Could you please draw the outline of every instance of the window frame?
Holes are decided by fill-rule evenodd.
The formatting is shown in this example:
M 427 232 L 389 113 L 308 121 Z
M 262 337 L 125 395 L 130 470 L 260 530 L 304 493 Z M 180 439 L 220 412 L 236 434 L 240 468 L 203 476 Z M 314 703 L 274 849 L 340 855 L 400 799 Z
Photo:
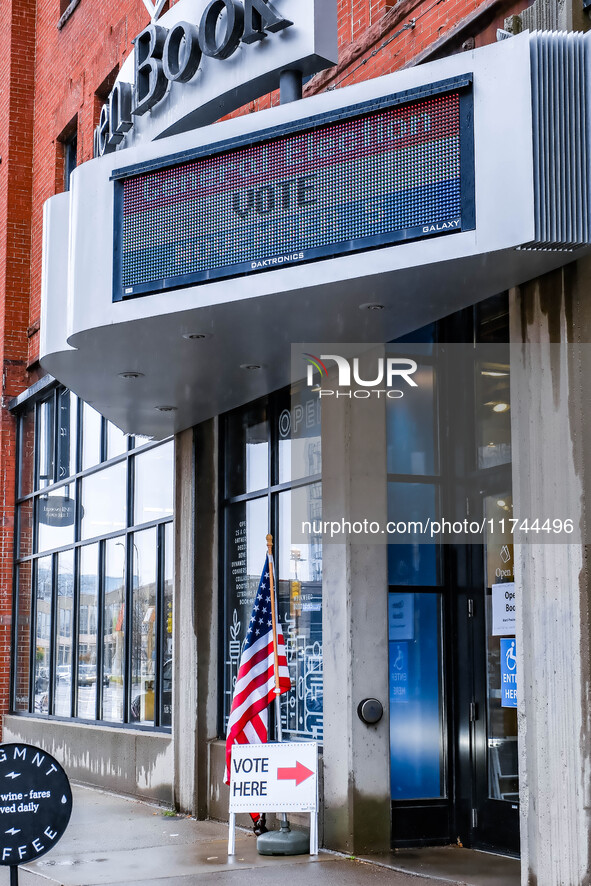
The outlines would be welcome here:
M 71 137 L 63 141 L 64 167 L 64 191 L 70 191 L 70 178 L 73 171 L 77 168 L 78 162 L 78 146 L 77 131 L 74 131 Z
M 282 579 L 277 568 L 281 540 L 279 528 L 280 521 L 279 506 L 281 493 L 322 483 L 322 472 L 292 480 L 279 482 L 280 470 L 279 439 L 279 419 L 282 403 L 290 402 L 290 388 L 283 388 L 229 411 L 220 417 L 218 464 L 220 482 L 218 526 L 219 541 L 218 552 L 218 604 L 220 615 L 218 634 L 219 690 L 218 697 L 218 718 L 217 736 L 224 740 L 226 733 L 225 723 L 226 719 L 225 702 L 227 689 L 226 682 L 226 668 L 225 627 L 230 623 L 229 602 L 229 589 L 226 583 L 226 564 L 230 541 L 225 524 L 228 509 L 237 504 L 246 504 L 251 501 L 267 499 L 267 526 L 273 537 L 276 592 Z M 235 417 L 262 405 L 266 405 L 266 418 L 268 425 L 267 486 L 238 494 L 228 494 L 226 476 L 228 429 L 230 421 Z M 272 735 L 274 708 L 270 718 L 269 731 Z M 261 539 L 261 568 L 263 564 L 264 545 Z
M 132 728 L 141 730 L 172 732 L 172 723 L 163 724 L 162 684 L 163 680 L 163 609 L 165 570 L 164 556 L 174 558 L 174 551 L 166 551 L 165 543 L 166 526 L 174 522 L 174 513 L 139 524 L 134 524 L 134 466 L 136 456 L 175 441 L 173 437 L 160 441 L 140 441 L 130 435 L 125 451 L 111 458 L 107 457 L 108 420 L 100 416 L 100 461 L 81 470 L 83 431 L 83 401 L 75 397 L 75 414 L 76 418 L 73 473 L 58 481 L 59 398 L 69 390 L 49 379 L 35 386 L 10 405 L 17 422 L 16 483 L 13 576 L 13 635 L 10 683 L 10 712 L 16 716 L 45 718 L 71 722 L 98 723 L 115 728 Z M 134 533 L 155 528 L 156 593 L 155 638 L 156 649 L 153 723 L 138 723 L 131 720 L 130 651 L 130 633 L 128 626 L 132 590 L 128 553 L 133 550 Z M 126 572 L 124 590 L 126 620 L 124 638 L 124 711 L 120 722 L 105 720 L 103 714 L 104 662 L 103 658 L 105 578 L 105 546 L 108 539 L 120 538 L 126 549 Z M 81 550 L 93 546 L 97 547 L 96 687 L 93 719 L 77 715 L 79 694 L 80 572 Z M 81 490 L 84 479 L 116 464 L 125 463 L 125 527 L 110 532 L 81 539 L 82 504 Z M 54 715 L 57 684 L 59 626 L 57 612 L 58 557 L 65 552 L 73 552 L 73 599 L 71 620 L 70 715 Z M 51 563 L 52 598 L 51 603 L 48 701 L 47 712 L 36 710 L 35 687 L 35 663 L 37 624 L 36 587 L 38 562 L 44 558 Z M 38 501 L 69 486 L 75 486 L 75 513 L 73 542 L 38 551 Z M 20 572 L 29 563 L 29 646 L 28 703 L 25 709 L 17 707 L 19 606 L 22 595 Z M 52 419 L 49 435 L 53 454 L 47 486 L 40 487 L 39 478 L 40 411 L 45 403 L 51 403 Z M 33 490 L 22 495 L 21 455 L 23 448 L 25 422 L 31 419 L 33 413 Z M 21 556 L 19 541 L 23 505 L 32 502 L 31 541 L 27 553 Z M 171 480 L 174 484 L 174 467 Z

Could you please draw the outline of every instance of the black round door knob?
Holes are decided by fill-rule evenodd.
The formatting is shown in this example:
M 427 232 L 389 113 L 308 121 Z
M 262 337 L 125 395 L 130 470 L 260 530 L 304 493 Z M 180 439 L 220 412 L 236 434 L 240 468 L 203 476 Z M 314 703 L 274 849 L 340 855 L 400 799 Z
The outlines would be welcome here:
M 375 698 L 366 698 L 361 701 L 357 708 L 357 712 L 360 719 L 365 723 L 369 725 L 373 725 L 379 722 L 383 715 L 383 706 L 379 700 Z

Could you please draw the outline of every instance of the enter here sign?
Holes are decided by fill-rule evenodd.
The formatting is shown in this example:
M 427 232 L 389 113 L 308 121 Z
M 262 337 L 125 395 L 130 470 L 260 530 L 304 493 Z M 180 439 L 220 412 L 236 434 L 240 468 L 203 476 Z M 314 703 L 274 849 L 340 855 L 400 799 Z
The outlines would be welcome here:
M 288 811 L 315 812 L 317 808 L 317 786 L 318 752 L 316 742 L 265 743 L 264 744 L 234 745 L 232 749 L 230 783 L 230 812 L 277 812 Z

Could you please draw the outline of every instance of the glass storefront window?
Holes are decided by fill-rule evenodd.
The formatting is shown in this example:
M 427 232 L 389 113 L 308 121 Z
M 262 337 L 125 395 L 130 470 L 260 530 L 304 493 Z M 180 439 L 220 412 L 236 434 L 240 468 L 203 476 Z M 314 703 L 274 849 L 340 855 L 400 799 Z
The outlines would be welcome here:
M 102 719 L 110 721 L 123 722 L 123 714 L 126 616 L 125 609 L 126 564 L 126 545 L 124 537 L 109 540 L 105 542 L 104 595 L 103 626 L 103 669 L 104 679 L 108 678 L 108 685 L 104 688 Z
M 483 469 L 511 463 L 510 381 L 508 359 L 506 363 L 499 361 L 479 361 L 476 367 L 476 418 L 478 457 L 478 468 Z M 497 345 L 495 351 L 500 350 Z
M 277 431 L 278 443 L 279 483 L 314 477 L 321 473 L 321 444 L 320 399 L 307 388 L 299 388 L 286 393 L 278 405 Z
M 225 517 L 226 558 L 225 566 L 226 586 L 225 665 L 225 717 L 229 715 L 234 685 L 237 677 L 239 661 L 266 552 L 265 539 L 268 523 L 268 502 L 265 497 L 244 502 L 235 503 L 226 508 Z
M 38 405 L 37 417 L 38 427 L 38 434 L 36 454 L 36 463 L 37 467 L 36 474 L 36 487 L 41 489 L 53 482 L 54 442 L 53 425 L 54 403 L 52 398 L 43 402 Z
M 435 373 L 433 367 L 420 362 L 418 370 L 413 377 L 418 386 L 413 392 L 413 396 L 400 399 L 387 399 L 386 404 L 387 438 L 387 471 L 391 474 L 418 475 L 422 476 L 435 474 L 438 470 L 437 460 L 436 431 L 434 400 Z
M 34 666 L 34 711 L 43 713 L 49 710 L 50 664 L 51 611 L 52 595 L 52 557 L 45 557 L 37 560 L 35 582 L 35 643 Z
M 106 422 L 107 440 L 107 451 L 106 456 L 107 460 L 111 459 L 123 454 L 127 451 L 129 438 L 126 434 L 110 422 Z
M 442 595 L 438 593 L 389 593 L 388 605 L 389 633 L 391 784 L 392 800 L 435 798 L 445 796 L 443 708 L 441 679 L 442 669 Z
M 435 325 L 431 324 L 387 346 L 388 354 L 398 357 L 411 357 L 417 361 L 418 369 L 413 377 L 417 383 L 412 396 L 386 400 L 386 432 L 388 481 L 387 488 L 388 521 L 403 524 L 437 518 L 440 506 L 439 406 L 436 390 L 440 375 L 439 366 L 434 364 L 437 354 L 434 343 L 437 338 Z M 419 544 L 415 534 L 397 532 L 394 541 L 388 545 L 388 586 L 432 586 L 441 582 L 440 547 L 435 544 Z M 416 482 L 416 478 L 424 478 L 424 482 Z
M 77 672 L 77 716 L 86 719 L 94 719 L 96 715 L 97 681 L 98 602 L 99 580 L 99 551 L 98 544 L 83 546 L 80 551 L 79 584 L 78 651 Z
M 226 436 L 226 492 L 229 497 L 264 489 L 268 484 L 269 456 L 269 424 L 265 405 L 257 404 L 227 416 L 228 432 Z
M 133 523 L 138 524 L 151 522 L 173 515 L 173 443 L 171 442 L 147 451 L 134 457 L 134 484 L 135 488 L 134 501 L 135 513 Z
M 33 491 L 34 479 L 35 435 L 35 414 L 34 410 L 29 410 L 19 418 L 19 459 L 18 482 L 18 495 L 22 497 L 29 494 Z
M 419 544 L 414 541 L 407 543 L 403 540 L 405 535 L 399 534 L 400 542 L 388 544 L 388 575 L 389 585 L 435 585 L 439 583 L 438 570 L 438 559 L 439 552 L 437 544 Z M 437 490 L 433 483 L 388 482 L 388 520 L 393 521 L 423 521 L 428 518 L 436 519 Z
M 126 478 L 126 465 L 123 461 L 81 479 L 82 516 L 81 525 L 81 539 L 87 539 L 122 530 L 126 525 L 126 507 L 127 501 Z
M 292 496 L 301 496 L 307 500 L 307 508 L 320 502 L 321 484 L 317 483 L 279 494 L 279 546 L 276 557 L 278 580 L 277 588 L 278 606 L 286 643 L 286 651 L 292 687 L 298 687 L 297 691 L 281 698 L 285 734 L 288 739 L 307 738 L 322 739 L 323 711 L 322 601 L 322 549 L 320 536 L 310 536 L 307 543 L 291 544 Z
M 132 537 L 133 556 L 131 618 L 131 722 L 145 723 L 154 721 L 156 661 L 156 529 L 135 533 Z
M 171 728 L 173 635 L 172 616 L 174 441 L 139 445 L 57 383 L 48 394 L 45 388 L 38 403 L 31 399 L 18 417 L 20 497 L 16 506 L 17 540 L 15 623 L 19 641 L 13 657 L 11 711 L 120 723 Z M 116 463 L 101 464 L 101 456 L 117 459 Z M 137 531 L 144 524 L 150 524 L 149 530 Z M 77 429 L 81 414 L 82 433 Z
M 163 606 L 163 613 L 160 621 L 162 634 L 162 674 L 160 723 L 164 726 L 171 726 L 172 720 L 173 657 L 173 575 L 174 553 L 172 524 L 168 523 L 164 528 L 165 539 Z
M 73 482 L 37 497 L 36 506 L 37 540 L 37 551 L 42 552 L 72 544 L 74 540 L 75 524 L 75 483 Z
M 291 399 L 289 389 L 229 414 L 224 421 L 224 468 L 226 495 L 224 506 L 224 527 L 225 620 L 223 641 L 224 669 L 224 718 L 219 732 L 225 734 L 240 657 L 266 553 L 266 536 L 269 531 L 274 537 L 278 605 L 293 689 L 280 703 L 284 738 L 322 740 L 322 550 L 320 536 L 311 536 L 305 544 L 291 545 L 292 504 L 296 501 L 299 510 L 315 521 L 321 518 L 321 483 L 314 481 L 286 490 L 296 474 L 298 480 L 317 477 L 321 473 L 319 413 L 306 404 L 305 391 Z
M 77 469 L 76 461 L 77 445 L 77 397 L 68 390 L 61 390 L 57 399 L 58 424 L 57 431 L 57 462 L 56 481 L 58 482 L 76 473 Z
M 15 687 L 14 694 L 14 706 L 16 711 L 29 711 L 29 686 L 31 659 L 32 598 L 31 593 L 32 561 L 27 561 L 19 566 L 17 570 L 16 657 L 14 664 Z
M 83 471 L 101 462 L 102 428 L 102 419 L 99 413 L 86 403 L 82 404 L 82 452 L 81 467 Z
M 57 585 L 56 636 L 56 667 L 54 713 L 59 716 L 70 716 L 71 712 L 72 686 L 72 662 L 74 599 L 74 554 L 72 550 L 58 554 Z

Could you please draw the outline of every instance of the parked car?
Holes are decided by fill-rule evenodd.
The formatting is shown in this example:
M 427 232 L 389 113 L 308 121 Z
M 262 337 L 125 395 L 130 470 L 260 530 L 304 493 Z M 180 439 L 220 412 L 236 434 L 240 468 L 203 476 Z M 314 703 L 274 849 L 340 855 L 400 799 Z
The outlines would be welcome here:
M 71 665 L 59 665 L 56 670 L 57 680 L 66 683 L 71 681 Z
M 96 683 L 96 666 L 88 664 L 80 664 L 78 670 L 78 686 L 90 686 Z

